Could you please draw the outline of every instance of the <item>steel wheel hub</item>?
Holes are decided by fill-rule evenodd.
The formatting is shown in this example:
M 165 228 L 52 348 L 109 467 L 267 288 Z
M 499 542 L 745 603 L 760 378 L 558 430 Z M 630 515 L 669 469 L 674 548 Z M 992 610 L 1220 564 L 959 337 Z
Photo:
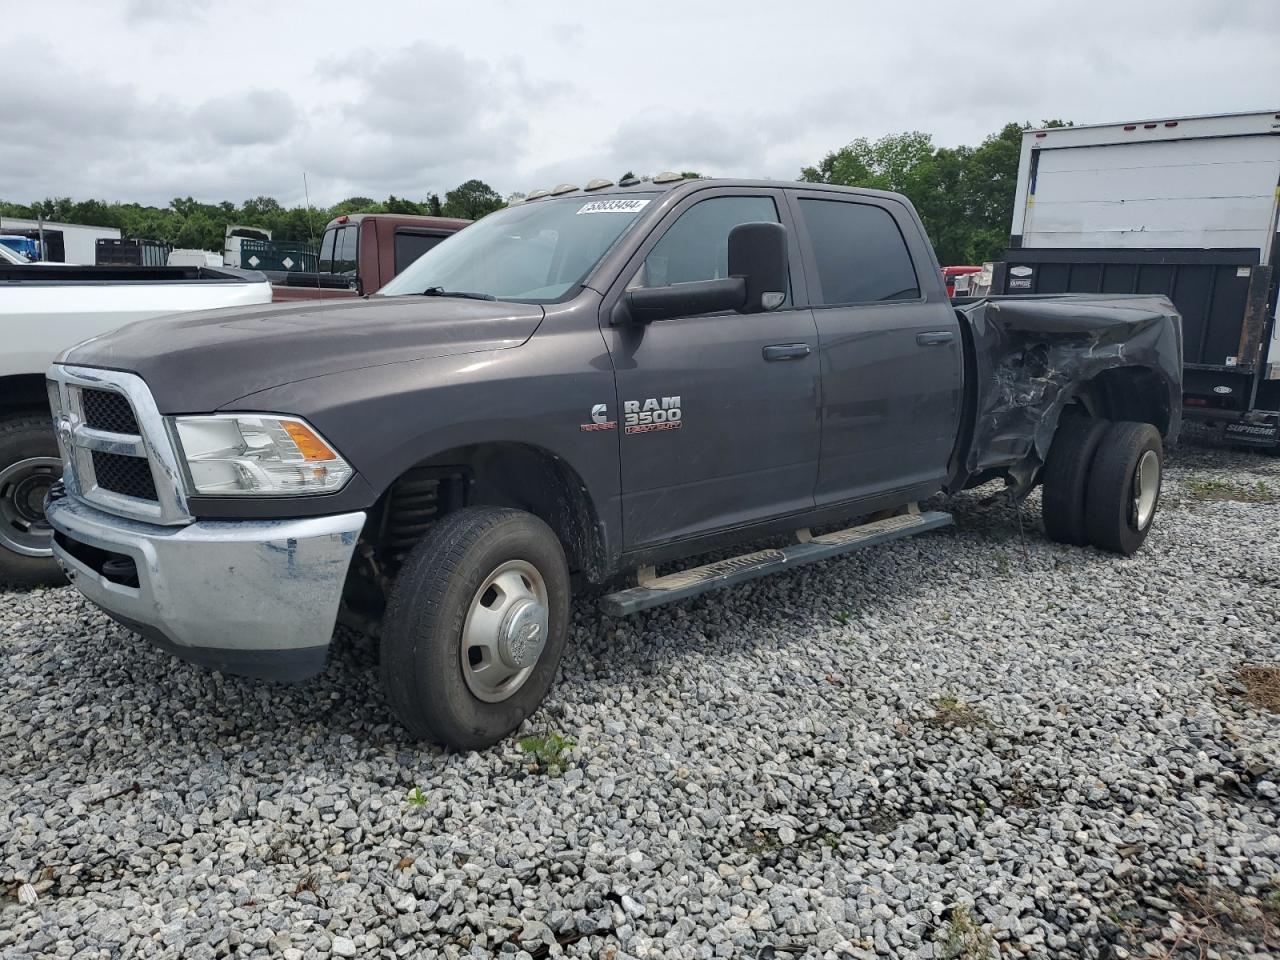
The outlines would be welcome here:
M 52 531 L 44 517 L 44 498 L 61 473 L 61 460 L 50 457 L 34 457 L 17 461 L 0 470 L 0 546 L 22 555 L 37 557 L 52 556 L 51 545 Z
M 485 578 L 474 597 L 463 626 L 461 652 L 461 668 L 468 688 L 475 697 L 486 702 L 499 702 L 510 697 L 522 687 L 537 664 L 545 648 L 549 632 L 549 607 L 546 584 L 540 572 L 528 561 L 514 560 L 502 564 Z
M 1150 524 L 1155 509 L 1160 483 L 1160 467 L 1159 458 L 1154 450 L 1146 450 L 1138 462 L 1134 477 L 1132 513 L 1139 531 L 1144 530 Z

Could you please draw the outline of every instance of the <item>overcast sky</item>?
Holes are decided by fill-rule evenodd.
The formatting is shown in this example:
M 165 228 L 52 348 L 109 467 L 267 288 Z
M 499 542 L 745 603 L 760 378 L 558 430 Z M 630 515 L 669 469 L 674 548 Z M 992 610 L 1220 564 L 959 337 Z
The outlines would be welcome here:
M 176 195 L 212 201 L 270 195 L 288 204 L 301 202 L 305 170 L 313 203 L 327 205 L 350 195 L 422 197 L 478 176 L 503 193 L 623 173 L 692 169 L 705 173 L 792 178 L 827 152 L 855 138 L 914 129 L 931 133 L 939 144 L 975 143 L 1007 122 L 1059 117 L 1091 123 L 1280 107 L 1280 4 L 1275 0 L 1072 0 L 1068 2 L 827 2 L 735 0 L 731 3 L 477 0 L 462 3 L 362 0 L 292 2 L 172 0 L 5 1 L 0 43 L 6 90 L 0 98 L 0 199 L 26 202 L 52 195 L 167 204 Z

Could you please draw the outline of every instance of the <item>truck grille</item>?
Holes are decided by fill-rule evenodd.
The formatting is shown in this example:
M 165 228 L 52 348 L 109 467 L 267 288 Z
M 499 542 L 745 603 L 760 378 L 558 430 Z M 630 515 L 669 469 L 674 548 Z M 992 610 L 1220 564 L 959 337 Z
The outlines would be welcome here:
M 136 418 L 127 398 L 121 394 L 110 391 L 95 389 L 85 389 L 80 392 L 85 424 L 91 428 L 119 434 L 136 435 L 140 433 Z
M 174 446 L 150 392 L 141 378 L 129 373 L 56 364 L 49 371 L 49 395 L 64 463 L 65 493 L 112 514 L 169 526 L 191 523 L 184 492 L 176 479 L 181 473 Z
M 149 462 L 136 457 L 120 455 L 94 450 L 91 454 L 94 471 L 99 489 L 147 501 L 157 501 L 158 497 Z

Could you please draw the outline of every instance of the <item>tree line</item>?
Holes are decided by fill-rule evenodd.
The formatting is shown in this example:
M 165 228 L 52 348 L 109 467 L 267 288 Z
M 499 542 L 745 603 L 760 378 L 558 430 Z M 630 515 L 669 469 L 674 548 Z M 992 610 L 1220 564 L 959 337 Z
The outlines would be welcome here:
M 270 230 L 274 239 L 317 244 L 326 224 L 337 215 L 359 213 L 395 213 L 477 219 L 505 205 L 506 201 L 487 184 L 474 178 L 445 193 L 443 200 L 433 192 L 418 202 L 392 195 L 382 202 L 366 197 L 350 197 L 326 209 L 302 206 L 286 207 L 273 198 L 263 196 L 249 199 L 239 206 L 231 202 L 203 203 L 191 198 L 176 198 L 166 207 L 95 200 L 76 201 L 66 197 L 45 199 L 28 204 L 0 201 L 0 216 L 34 219 L 40 216 L 49 221 L 119 228 L 123 237 L 157 240 L 175 247 L 222 251 L 226 226 L 236 224 Z
M 889 190 L 907 195 L 919 213 L 942 265 L 977 264 L 999 258 L 1005 250 L 1011 224 L 1022 135 L 1032 124 L 1009 123 L 975 147 L 963 146 L 952 148 L 934 146 L 931 135 L 915 131 L 886 136 L 874 141 L 862 137 L 825 156 L 817 166 L 803 168 L 800 180 Z M 1040 124 L 1046 127 L 1071 126 L 1064 120 L 1047 120 Z
M 1031 124 L 1010 123 L 975 146 L 937 147 L 930 134 L 914 131 L 873 139 L 859 138 L 827 154 L 818 164 L 801 169 L 800 180 L 889 190 L 905 194 L 919 211 L 942 264 L 976 264 L 999 257 L 1006 246 L 1012 213 L 1022 132 Z M 431 192 L 418 201 L 392 195 L 382 202 L 368 197 L 350 197 L 328 208 L 285 207 L 271 197 L 255 197 L 238 206 L 232 202 L 202 203 L 189 197 L 175 199 L 166 207 L 56 197 L 28 204 L 0 201 L 0 215 L 58 221 L 119 228 L 125 237 L 159 240 L 175 247 L 221 250 L 226 225 L 237 224 L 269 229 L 277 240 L 316 242 L 328 220 L 343 214 L 384 212 L 477 219 L 524 195 L 517 193 L 505 198 L 480 179 L 471 179 L 440 196 Z M 1050 127 L 1071 125 L 1054 119 L 1041 124 Z

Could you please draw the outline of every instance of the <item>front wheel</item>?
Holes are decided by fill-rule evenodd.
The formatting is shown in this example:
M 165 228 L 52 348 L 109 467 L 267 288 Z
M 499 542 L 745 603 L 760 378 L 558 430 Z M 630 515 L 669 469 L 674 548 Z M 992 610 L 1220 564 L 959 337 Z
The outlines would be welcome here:
M 45 519 L 43 505 L 45 496 L 62 471 L 57 442 L 47 417 L 20 414 L 0 419 L 0 583 L 20 586 L 65 583 L 65 579 L 52 555 L 52 531 Z
M 406 558 L 393 587 L 384 620 L 381 651 L 381 680 L 393 713 L 413 734 L 459 750 L 485 748 L 506 736 L 537 709 L 552 684 L 565 645 L 569 613 L 569 574 L 563 550 L 553 531 L 539 518 L 513 508 L 476 507 L 458 511 L 441 518 Z
M 1149 423 L 1117 422 L 1110 426 L 1101 441 L 1090 470 L 1086 495 L 1086 524 L 1090 543 L 1098 548 L 1130 556 L 1142 546 L 1152 526 L 1161 491 L 1163 450 L 1159 431 Z

